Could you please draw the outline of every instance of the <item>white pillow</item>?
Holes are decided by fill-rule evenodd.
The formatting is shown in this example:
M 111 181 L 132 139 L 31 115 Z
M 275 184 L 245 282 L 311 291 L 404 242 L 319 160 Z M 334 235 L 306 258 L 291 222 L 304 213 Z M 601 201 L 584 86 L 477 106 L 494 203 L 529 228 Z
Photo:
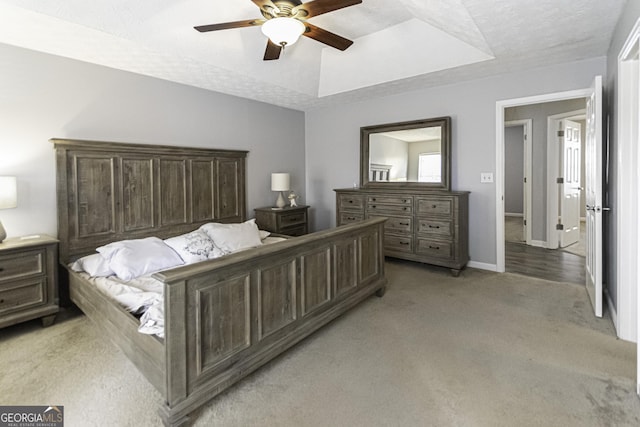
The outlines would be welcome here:
M 119 279 L 127 281 L 143 275 L 185 264 L 177 253 L 160 239 L 156 237 L 150 237 L 143 239 L 117 241 L 96 249 L 103 257 L 109 261 L 110 268 L 112 269 Z
M 83 257 L 77 260 L 71 265 L 71 269 L 78 272 L 85 272 L 94 277 L 106 277 L 116 274 L 111 269 L 108 261 L 101 254 L 97 253 Z
M 241 223 L 226 224 L 216 223 L 206 223 L 199 229 L 205 231 L 210 238 L 214 241 L 215 245 L 226 253 L 230 253 L 257 246 L 262 244 L 258 227 L 255 223 L 255 218 Z
M 165 243 L 178 253 L 185 263 L 188 264 L 218 257 L 224 255 L 224 252 L 216 246 L 209 236 L 203 230 L 195 230 L 195 231 L 164 240 Z
M 263 230 L 259 230 L 260 238 L 262 240 L 263 240 L 270 236 L 272 234 L 268 231 Z

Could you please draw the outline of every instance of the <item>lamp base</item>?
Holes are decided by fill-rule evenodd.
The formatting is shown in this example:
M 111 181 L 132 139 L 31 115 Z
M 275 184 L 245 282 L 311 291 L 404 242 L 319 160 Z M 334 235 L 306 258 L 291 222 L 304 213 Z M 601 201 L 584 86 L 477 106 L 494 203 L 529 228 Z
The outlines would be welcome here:
M 284 207 L 286 204 L 285 200 L 283 196 L 283 194 L 280 190 L 278 197 L 276 201 L 276 207 L 280 208 L 280 209 L 284 208 Z
M 3 241 L 7 236 L 6 232 L 3 226 L 1 220 L 0 222 L 0 243 L 4 242 Z

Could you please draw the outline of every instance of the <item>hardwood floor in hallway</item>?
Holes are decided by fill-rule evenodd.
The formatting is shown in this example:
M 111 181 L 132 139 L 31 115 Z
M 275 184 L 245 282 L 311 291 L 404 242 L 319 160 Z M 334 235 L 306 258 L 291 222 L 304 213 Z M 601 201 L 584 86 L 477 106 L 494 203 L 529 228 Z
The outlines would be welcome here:
M 525 244 L 506 241 L 505 244 L 505 268 L 507 272 L 522 274 L 533 277 L 554 281 L 558 281 L 583 284 L 585 283 L 585 258 L 562 250 L 553 250 L 525 245 Z

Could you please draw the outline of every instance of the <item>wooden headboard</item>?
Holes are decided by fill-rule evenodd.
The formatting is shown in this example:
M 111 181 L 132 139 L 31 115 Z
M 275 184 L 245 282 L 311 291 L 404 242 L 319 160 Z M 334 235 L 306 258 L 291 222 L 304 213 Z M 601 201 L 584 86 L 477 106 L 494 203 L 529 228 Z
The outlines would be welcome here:
M 118 240 L 155 236 L 163 238 L 188 232 L 207 222 L 244 222 L 246 213 L 245 166 L 247 151 L 210 149 L 59 139 L 51 139 L 56 151 L 58 232 L 60 243 L 60 260 L 63 264 L 95 251 L 96 247 Z

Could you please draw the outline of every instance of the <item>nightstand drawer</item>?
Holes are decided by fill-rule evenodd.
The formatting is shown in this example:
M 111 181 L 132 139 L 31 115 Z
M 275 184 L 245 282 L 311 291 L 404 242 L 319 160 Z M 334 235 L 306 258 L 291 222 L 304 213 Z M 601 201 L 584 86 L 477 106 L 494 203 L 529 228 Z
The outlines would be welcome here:
M 304 224 L 306 223 L 306 211 L 298 211 L 296 212 L 286 213 L 279 216 L 279 224 L 281 228 L 288 227 L 293 225 Z
M 0 285 L 0 316 L 10 312 L 22 310 L 29 307 L 44 304 L 46 301 L 46 279 L 44 277 L 17 281 Z
M 38 249 L 18 253 L 16 252 L 4 254 L 0 255 L 0 283 L 9 280 L 21 278 L 25 278 L 30 276 L 43 274 L 43 264 L 44 250 Z
M 291 226 L 282 228 L 281 232 L 280 233 L 285 235 L 292 236 L 301 236 L 305 234 L 307 234 L 307 229 L 306 224 L 300 224 L 302 225 Z

